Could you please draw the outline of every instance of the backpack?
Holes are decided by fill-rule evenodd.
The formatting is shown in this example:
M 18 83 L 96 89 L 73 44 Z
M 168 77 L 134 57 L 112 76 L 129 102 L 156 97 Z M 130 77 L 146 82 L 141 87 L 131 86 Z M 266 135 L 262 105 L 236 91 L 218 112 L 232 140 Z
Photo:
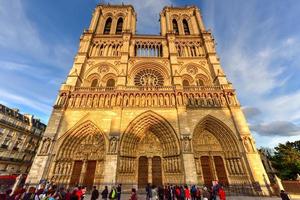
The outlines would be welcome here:
M 115 189 L 112 189 L 109 195 L 110 199 L 114 199 L 116 197 L 116 193 Z

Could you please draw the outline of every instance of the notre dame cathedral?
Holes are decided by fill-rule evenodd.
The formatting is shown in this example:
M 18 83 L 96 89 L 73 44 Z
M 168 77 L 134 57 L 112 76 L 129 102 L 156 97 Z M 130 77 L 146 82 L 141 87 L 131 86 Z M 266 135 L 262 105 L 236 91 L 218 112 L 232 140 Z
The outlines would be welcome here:
M 157 185 L 168 184 L 211 184 L 214 179 L 226 185 L 255 184 L 260 185 L 264 194 L 268 194 L 266 187 L 269 182 L 234 89 L 224 73 L 215 49 L 215 42 L 211 32 L 206 30 L 199 10 L 196 6 L 180 7 L 165 7 L 160 14 L 161 35 L 144 35 L 136 34 L 136 23 L 137 15 L 132 5 L 98 5 L 93 14 L 89 28 L 81 36 L 77 56 L 64 84 L 62 84 L 45 133 L 27 180 L 28 184 L 37 184 L 43 178 L 68 186 L 73 186 L 78 184 L 90 186 L 95 185 L 99 187 L 120 183 L 140 188 L 149 183 Z

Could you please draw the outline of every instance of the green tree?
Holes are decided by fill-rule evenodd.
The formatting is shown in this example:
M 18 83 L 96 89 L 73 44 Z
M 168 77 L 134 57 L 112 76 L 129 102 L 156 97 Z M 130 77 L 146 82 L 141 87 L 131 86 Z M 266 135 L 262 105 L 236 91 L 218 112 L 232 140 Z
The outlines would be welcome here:
M 292 142 L 288 142 L 285 144 L 280 144 L 276 147 L 275 148 L 274 154 L 271 158 L 274 167 L 278 172 L 279 177 L 284 180 L 296 179 L 298 173 L 299 175 L 300 173 L 300 140 L 298 141 Z

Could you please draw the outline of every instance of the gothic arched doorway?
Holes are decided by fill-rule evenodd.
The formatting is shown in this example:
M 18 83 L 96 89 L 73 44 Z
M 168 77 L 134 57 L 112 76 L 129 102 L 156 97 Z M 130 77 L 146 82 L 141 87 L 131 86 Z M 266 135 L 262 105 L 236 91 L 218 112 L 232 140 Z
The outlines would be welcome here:
M 120 145 L 120 154 L 118 166 L 118 182 L 126 184 L 134 184 L 138 183 L 138 187 L 144 187 L 144 183 L 151 183 L 157 185 L 161 185 L 164 183 L 182 183 L 184 178 L 179 145 L 179 141 L 174 130 L 168 122 L 161 116 L 151 111 L 149 111 L 140 115 L 130 123 L 126 130 L 123 134 Z
M 214 117 L 208 115 L 201 120 L 195 127 L 192 140 L 193 144 L 194 155 L 197 175 L 199 183 L 203 184 L 203 183 L 209 186 L 212 184 L 212 181 L 217 180 L 223 184 L 226 185 L 230 183 L 230 181 L 237 183 L 249 183 L 249 176 L 248 178 L 245 171 L 246 169 L 243 160 L 241 152 L 239 149 L 238 142 L 233 132 L 222 122 Z
M 84 185 L 91 189 L 93 185 L 99 185 L 102 177 L 104 167 L 105 151 L 105 139 L 104 135 L 93 123 L 88 121 L 69 131 L 58 140 L 60 143 L 57 155 L 53 164 L 52 170 L 52 174 L 50 176 L 54 178 L 56 183 L 59 184 L 71 186 L 80 185 Z

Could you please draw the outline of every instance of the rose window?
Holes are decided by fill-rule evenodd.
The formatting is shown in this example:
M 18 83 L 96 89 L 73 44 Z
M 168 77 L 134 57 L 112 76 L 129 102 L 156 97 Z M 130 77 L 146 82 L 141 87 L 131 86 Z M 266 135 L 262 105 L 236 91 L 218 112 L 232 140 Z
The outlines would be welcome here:
M 152 69 L 145 69 L 140 71 L 135 75 L 134 82 L 136 86 L 150 87 L 152 86 L 156 87 L 157 86 L 163 86 L 164 82 L 163 76 L 157 71 Z

